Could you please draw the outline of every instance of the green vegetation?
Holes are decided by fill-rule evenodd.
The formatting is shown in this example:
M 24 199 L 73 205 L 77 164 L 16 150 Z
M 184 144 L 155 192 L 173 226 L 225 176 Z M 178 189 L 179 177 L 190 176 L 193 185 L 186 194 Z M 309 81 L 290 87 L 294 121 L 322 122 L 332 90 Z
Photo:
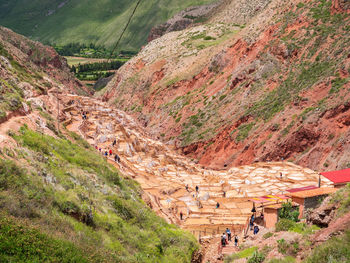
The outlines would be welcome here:
M 22 107 L 22 103 L 24 94 L 23 95 L 23 90 L 19 88 L 13 80 L 8 80 L 0 79 L 0 119 L 6 117 L 6 112 L 9 111 L 15 111 Z M 12 58 L 2 46 L 0 44 L 0 52 L 4 55 L 5 55 L 9 58 L 12 63 Z
M 345 186 L 347 187 L 342 188 L 333 194 L 332 197 L 331 202 L 334 203 L 340 203 L 340 206 L 338 210 L 337 211 L 337 216 L 339 217 L 345 214 L 350 211 L 350 183 L 349 183 Z
M 298 207 L 293 207 L 292 202 L 286 202 L 282 204 L 282 208 L 279 210 L 279 214 L 278 215 L 280 219 L 286 219 L 291 220 L 295 222 L 296 222 L 300 221 L 298 219 L 299 215 L 299 211 Z
M 236 138 L 236 142 L 240 142 L 245 140 L 248 137 L 249 133 L 254 126 L 256 124 L 254 122 L 247 124 L 243 124 L 238 127 L 238 133 Z
M 258 252 L 260 251 L 255 251 L 252 256 L 252 257 L 249 258 L 247 262 L 248 263 L 260 263 L 264 262 L 266 256 L 262 253 Z
M 295 262 L 295 258 L 291 256 L 288 256 L 282 259 L 272 259 L 269 261 L 267 262 L 270 263 L 293 263 Z
M 278 252 L 284 255 L 296 256 L 299 250 L 299 246 L 298 242 L 290 242 L 292 243 L 287 242 L 283 239 L 281 239 L 277 241 L 278 247 Z
M 120 51 L 118 55 L 116 54 L 111 54 L 111 50 L 106 49 L 104 46 L 97 46 L 92 43 L 88 45 L 77 43 L 71 43 L 66 45 L 60 46 L 54 46 L 54 47 L 58 53 L 62 56 L 72 56 L 76 57 L 93 58 L 127 58 L 127 59 L 135 55 L 136 55 L 137 52 L 133 51 Z
M 234 260 L 242 258 L 248 258 L 252 256 L 256 252 L 258 248 L 256 247 L 252 247 L 245 249 L 239 252 L 226 257 L 225 258 L 224 263 L 234 262 Z
M 80 0 L 61 1 L 61 3 L 53 0 L 36 0 L 29 2 L 25 0 L 14 1 L 0 0 L 0 24 L 10 28 L 19 33 L 28 36 L 46 43 L 55 43 L 55 46 L 64 46 L 71 43 L 80 43 L 90 47 L 91 43 L 96 46 L 110 48 L 115 44 L 131 13 L 136 3 L 135 1 L 119 0 L 106 0 L 102 3 L 91 0 L 86 0 L 83 4 Z M 213 2 L 213 0 L 182 0 L 178 1 L 158 0 L 152 0 L 148 1 L 142 1 L 121 42 L 120 50 L 137 51 L 147 42 L 148 35 L 152 27 L 166 21 L 175 14 L 188 7 Z
M 293 228 L 295 226 L 295 222 L 291 220 L 287 219 L 280 219 L 276 224 L 275 226 L 276 230 L 276 232 L 284 231 L 288 231 L 288 230 Z
M 14 218 L 1 215 L 0 218 L 0 261 L 3 262 L 75 262 L 89 262 L 87 258 L 84 256 L 83 251 L 76 247 L 73 243 L 50 237 L 48 235 L 40 233 L 37 229 L 16 223 Z
M 318 263 L 341 262 L 350 262 L 350 231 L 348 231 L 339 237 L 334 237 L 314 249 L 311 254 L 305 261 L 305 263 Z
M 113 75 L 115 70 L 119 69 L 119 68 L 125 63 L 118 60 L 114 60 L 110 62 L 98 62 L 86 64 L 80 64 L 76 66 L 73 65 L 70 70 L 75 74 L 78 79 L 83 80 L 97 80 L 102 77 L 107 77 Z
M 273 233 L 272 232 L 268 232 L 263 235 L 263 239 L 267 239 L 273 236 Z
M 25 257 L 35 263 L 37 257 L 46 258 L 52 262 L 64 262 L 66 255 L 73 262 L 190 262 L 193 251 L 199 247 L 192 235 L 168 224 L 147 207 L 141 199 L 141 191 L 134 181 L 122 178 L 118 171 L 76 134 L 68 133 L 72 141 L 62 138 L 55 138 L 32 131 L 23 126 L 17 134 L 10 133 L 20 146 L 15 151 L 3 151 L 4 159 L 8 155 L 15 156 L 19 163 L 23 164 L 27 169 L 11 161 L 0 159 L 0 214 L 5 215 L 1 217 L 0 236 L 1 259 L 16 261 Z M 28 240 L 34 241 L 30 246 L 26 246 Z M 51 245 L 43 248 L 49 241 Z M 28 230 L 22 232 L 23 226 Z

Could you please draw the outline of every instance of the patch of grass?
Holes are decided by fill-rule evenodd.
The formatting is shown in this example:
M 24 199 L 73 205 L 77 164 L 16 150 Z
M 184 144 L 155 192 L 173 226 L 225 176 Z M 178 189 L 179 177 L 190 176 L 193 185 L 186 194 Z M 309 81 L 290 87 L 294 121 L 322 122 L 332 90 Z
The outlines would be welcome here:
M 258 249 L 257 247 L 251 247 L 246 249 L 245 249 L 239 252 L 226 257 L 225 256 L 224 262 L 227 263 L 234 262 L 236 259 L 245 258 L 251 257 Z
M 341 262 L 350 262 L 350 231 L 348 231 L 340 237 L 334 237 L 312 250 L 311 255 L 303 262 L 308 263 L 318 263 Z
M 74 243 L 50 237 L 48 235 L 40 233 L 40 231 L 31 227 L 24 225 L 18 224 L 14 218 L 8 217 L 1 215 L 0 218 L 0 261 L 3 262 L 67 262 L 90 262 L 81 249 L 78 248 Z
M 314 225 L 309 226 L 304 223 L 298 223 L 293 226 L 294 227 L 289 228 L 289 231 L 298 233 L 304 235 L 310 235 L 321 229 L 318 226 Z
M 263 235 L 263 239 L 267 239 L 273 236 L 273 233 L 272 232 L 268 232 Z
M 295 258 L 291 256 L 288 256 L 282 259 L 272 259 L 267 262 L 269 263 L 293 263 L 297 260 Z
M 256 124 L 254 122 L 247 124 L 243 124 L 238 127 L 238 133 L 236 137 L 236 142 L 240 142 L 245 140 L 248 137 L 249 133 L 254 126 Z
M 331 94 L 339 92 L 340 90 L 349 80 L 345 78 L 343 79 L 339 77 L 336 77 L 338 78 L 332 80 L 331 82 L 332 86 L 329 92 Z

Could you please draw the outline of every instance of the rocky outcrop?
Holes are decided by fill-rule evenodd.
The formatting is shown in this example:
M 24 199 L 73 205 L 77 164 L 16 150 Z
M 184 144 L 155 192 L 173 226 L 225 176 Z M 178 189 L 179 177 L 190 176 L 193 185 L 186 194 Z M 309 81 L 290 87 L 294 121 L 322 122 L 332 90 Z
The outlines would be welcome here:
M 316 225 L 320 227 L 328 227 L 330 223 L 333 219 L 335 215 L 336 210 L 338 206 L 334 201 L 334 203 L 330 202 L 332 197 L 327 197 L 323 202 L 320 207 L 317 208 L 307 213 L 307 222 Z

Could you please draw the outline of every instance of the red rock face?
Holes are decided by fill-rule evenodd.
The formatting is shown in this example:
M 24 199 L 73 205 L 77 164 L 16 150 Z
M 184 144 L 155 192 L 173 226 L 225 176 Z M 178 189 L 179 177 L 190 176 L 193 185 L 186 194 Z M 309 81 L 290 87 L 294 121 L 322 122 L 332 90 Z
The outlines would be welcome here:
M 252 40 L 247 40 L 251 32 L 243 31 L 221 50 L 216 49 L 205 63 L 194 61 L 194 66 L 198 62 L 196 73 L 191 77 L 181 78 L 168 69 L 169 65 L 168 60 L 164 58 L 157 60 L 157 56 L 152 56 L 152 62 L 147 62 L 140 59 L 126 66 L 134 73 L 129 79 L 119 75 L 116 79 L 116 84 L 108 89 L 105 98 L 111 102 L 118 97 L 120 107 L 129 111 L 156 137 L 174 143 L 182 153 L 193 159 L 197 159 L 200 164 L 218 169 L 260 161 L 277 161 L 283 158 L 317 170 L 340 169 L 350 165 L 350 146 L 350 134 L 349 130 L 350 116 L 348 105 L 350 98 L 349 70 L 350 66 L 349 46 L 341 42 L 349 36 L 343 29 L 349 24 L 349 18 L 346 14 L 341 24 L 330 29 L 335 31 L 332 36 L 325 37 L 318 35 L 320 28 L 330 27 L 330 21 L 323 19 L 315 20 L 310 13 L 311 6 L 321 8 L 318 1 L 304 1 L 304 7 L 297 7 L 292 4 L 281 9 L 275 19 L 260 31 L 259 35 Z M 332 1 L 332 10 L 347 10 L 348 1 Z M 142 105 L 142 111 L 135 111 L 133 105 Z M 136 80 L 137 83 L 129 86 L 125 83 Z M 275 98 L 281 99 L 281 104 L 274 103 Z M 276 108 L 272 114 L 265 116 L 265 111 L 269 112 Z M 287 14 L 294 14 L 293 18 L 283 16 Z M 287 90 L 282 88 L 292 81 Z M 269 94 L 274 99 L 264 100 Z M 311 64 L 315 69 L 308 72 Z M 317 75 L 318 70 L 322 70 L 322 74 Z M 182 64 L 181 58 L 177 63 Z M 280 95 L 274 97 L 275 92 Z M 284 97 L 283 93 L 290 94 Z

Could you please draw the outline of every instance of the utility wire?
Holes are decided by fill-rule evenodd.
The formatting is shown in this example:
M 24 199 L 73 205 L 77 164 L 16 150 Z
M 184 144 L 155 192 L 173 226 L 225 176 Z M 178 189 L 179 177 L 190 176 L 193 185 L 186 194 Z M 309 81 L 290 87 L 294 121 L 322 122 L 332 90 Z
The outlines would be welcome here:
M 120 36 L 117 42 L 112 51 L 108 60 L 109 63 L 111 59 L 111 58 L 113 55 L 113 54 L 117 48 L 123 36 L 131 21 L 136 11 L 142 0 L 138 0 L 138 1 L 130 17 L 129 18 L 129 19 Z

